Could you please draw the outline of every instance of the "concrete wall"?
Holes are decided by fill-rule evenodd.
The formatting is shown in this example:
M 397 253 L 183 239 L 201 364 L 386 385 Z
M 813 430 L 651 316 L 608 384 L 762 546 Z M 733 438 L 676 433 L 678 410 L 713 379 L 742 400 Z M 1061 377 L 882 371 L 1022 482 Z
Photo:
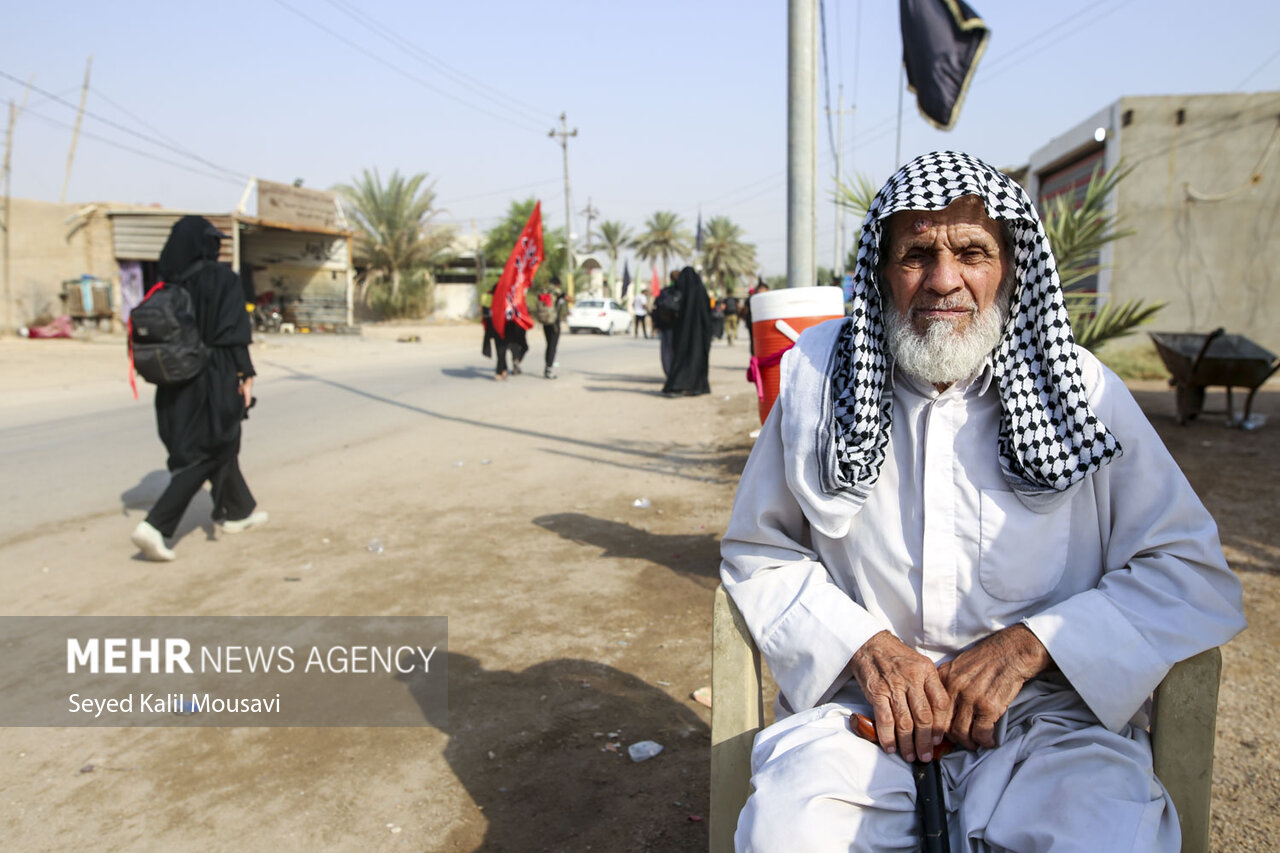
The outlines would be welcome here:
M 1110 202 L 1125 226 L 1137 233 L 1103 249 L 1097 292 L 1114 300 L 1140 299 L 1167 303 L 1148 327 L 1155 330 L 1206 332 L 1221 326 L 1280 353 L 1280 300 L 1267 250 L 1280 239 L 1280 91 L 1246 94 L 1126 97 L 1107 106 L 1052 139 L 1030 156 L 1026 186 L 1035 199 L 1041 175 L 1094 149 L 1105 147 L 1105 168 L 1134 167 Z
M 1280 243 L 1280 92 L 1245 94 L 1122 98 L 1116 111 L 1121 162 L 1135 168 L 1117 189 L 1117 212 L 1138 234 L 1115 244 L 1113 252 L 1112 296 L 1167 301 L 1167 305 L 1151 324 L 1157 330 L 1205 332 L 1224 325 L 1228 332 L 1244 334 L 1273 351 L 1280 351 L 1280 298 L 1271 248 Z
M 57 315 L 63 313 L 61 298 L 62 281 L 86 274 L 114 282 L 118 291 L 118 269 L 113 255 L 110 225 L 104 213 L 106 207 L 12 199 L 12 230 L 10 240 L 10 285 L 13 301 L 14 325 L 28 325 L 43 315 Z M 114 307 L 119 307 L 117 291 Z
M 435 302 L 433 316 L 444 319 L 471 319 L 480 317 L 477 288 L 475 284 L 457 283 L 436 283 L 435 288 Z

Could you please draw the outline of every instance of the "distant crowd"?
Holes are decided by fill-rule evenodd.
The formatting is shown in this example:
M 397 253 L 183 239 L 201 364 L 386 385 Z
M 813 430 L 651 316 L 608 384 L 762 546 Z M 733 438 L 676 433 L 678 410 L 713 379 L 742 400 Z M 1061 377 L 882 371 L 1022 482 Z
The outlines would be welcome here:
M 761 277 L 741 300 L 730 287 L 720 299 L 709 293 L 696 269 L 687 266 L 670 274 L 668 284 L 655 294 L 638 287 L 629 300 L 624 286 L 623 299 L 628 306 L 626 324 L 634 337 L 659 339 L 660 361 L 665 379 L 663 394 L 667 396 L 693 396 L 709 393 L 708 368 L 710 346 L 713 340 L 723 340 L 732 347 L 738 338 L 740 323 L 745 325 L 749 348 L 754 352 L 751 336 L 751 298 L 770 289 Z M 501 323 L 495 323 L 493 308 L 495 285 L 482 294 L 480 300 L 483 330 L 482 356 L 495 359 L 494 378 L 498 382 L 523 372 L 523 362 L 530 349 L 527 333 L 510 306 Z M 546 342 L 543 376 L 554 380 L 560 328 L 570 314 L 573 300 L 563 292 L 560 279 L 554 276 L 532 293 L 532 316 L 542 328 Z M 606 299 L 600 307 L 607 312 L 618 304 Z

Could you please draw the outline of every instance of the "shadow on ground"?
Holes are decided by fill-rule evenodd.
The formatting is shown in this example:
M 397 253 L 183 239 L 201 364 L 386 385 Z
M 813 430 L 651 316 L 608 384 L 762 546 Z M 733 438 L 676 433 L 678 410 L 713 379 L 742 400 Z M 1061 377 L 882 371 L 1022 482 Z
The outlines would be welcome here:
M 581 513 L 557 513 L 534 518 L 532 522 L 568 540 L 600 548 L 599 558 L 626 558 L 643 559 L 689 576 L 705 587 L 712 588 L 719 582 L 719 534 L 715 532 L 688 534 L 658 534 L 643 530 L 630 524 L 597 518 Z
M 708 761 L 689 762 L 686 754 L 709 755 L 709 729 L 697 714 L 656 687 L 613 667 L 587 660 L 561 659 L 544 662 L 520 671 L 487 670 L 472 656 L 449 652 L 449 721 L 442 729 L 450 737 L 443 756 L 489 823 L 479 851 L 587 850 L 614 851 L 705 851 L 707 838 L 705 818 L 709 800 Z M 661 743 L 664 752 L 638 764 L 629 758 L 626 747 L 643 739 Z
M 476 366 L 470 366 L 462 368 L 442 368 L 441 373 L 452 378 L 465 379 L 481 379 L 492 381 L 495 374 L 493 368 L 484 368 Z
M 122 514 L 128 515 L 132 512 L 144 513 L 150 510 L 168 485 L 170 474 L 164 470 L 155 470 L 148 473 L 135 485 L 121 493 Z M 215 526 L 212 519 L 213 501 L 207 486 L 197 492 L 189 504 L 171 540 L 175 545 L 194 530 L 203 530 L 207 539 L 215 540 Z M 142 559 L 139 554 L 136 559 Z

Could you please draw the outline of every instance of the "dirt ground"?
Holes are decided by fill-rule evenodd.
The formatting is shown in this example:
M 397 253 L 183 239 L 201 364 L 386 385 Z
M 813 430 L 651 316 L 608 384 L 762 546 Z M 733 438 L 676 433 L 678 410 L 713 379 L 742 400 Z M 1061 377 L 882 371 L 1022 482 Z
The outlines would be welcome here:
M 756 420 L 753 389 L 742 380 L 745 349 L 713 349 L 710 396 L 664 400 L 657 371 L 565 370 L 552 393 L 529 394 L 513 413 L 496 393 L 461 422 L 422 408 L 422 421 L 311 461 L 248 473 L 273 522 L 250 536 L 217 538 L 204 518 L 185 523 L 179 563 L 158 566 L 134 560 L 125 538 L 142 511 L 121 506 L 72 520 L 73 537 L 41 529 L 0 542 L 0 572 L 8 614 L 443 615 L 449 616 L 449 723 L 443 728 L 0 729 L 0 834 L 7 849 L 190 850 L 661 851 L 706 850 L 710 711 L 690 698 L 710 681 L 710 620 L 718 547 Z M 1250 629 L 1225 649 L 1214 786 L 1213 850 L 1272 850 L 1280 820 L 1280 741 L 1270 720 L 1280 689 L 1271 657 L 1276 646 L 1280 535 L 1273 518 L 1280 471 L 1280 390 L 1262 392 L 1254 409 L 1271 420 L 1252 433 L 1227 428 L 1211 414 L 1183 428 L 1173 422 L 1173 393 L 1159 382 L 1135 385 L 1136 395 L 1219 523 L 1227 556 L 1244 581 Z M 118 361 L 102 364 L 100 343 L 70 343 L 54 357 L 24 342 L 0 341 L 0 393 L 19 401 L 59 394 L 94 396 L 118 381 Z M 270 350 L 272 364 L 323 374 L 355 360 L 404 359 L 476 340 L 474 327 L 425 329 L 417 351 L 393 343 L 400 329 L 370 329 L 362 339 L 324 339 Z M 625 756 L 626 745 L 645 738 L 664 744 L 663 754 L 637 765 Z M 376 535 L 387 549 L 375 555 L 365 546 Z M 266 368 L 260 387 L 284 374 Z

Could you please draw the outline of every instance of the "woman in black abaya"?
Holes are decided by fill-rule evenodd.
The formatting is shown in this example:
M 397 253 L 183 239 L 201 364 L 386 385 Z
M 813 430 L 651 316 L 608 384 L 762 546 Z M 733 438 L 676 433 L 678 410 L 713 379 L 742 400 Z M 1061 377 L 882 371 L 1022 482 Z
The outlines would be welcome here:
M 685 267 L 679 274 L 675 285 L 680 298 L 680 311 L 672 331 L 673 359 L 663 391 L 667 395 L 695 395 L 709 393 L 708 371 L 709 351 L 711 344 L 712 316 L 707 292 L 697 272 L 691 267 Z
M 158 432 L 168 452 L 167 466 L 172 476 L 163 494 L 130 538 L 149 560 L 168 561 L 176 556 L 163 540 L 172 537 L 188 504 L 207 480 L 211 485 L 214 519 L 224 532 L 239 532 L 266 522 L 268 513 L 259 511 L 239 468 L 238 459 L 242 421 L 251 402 L 254 372 L 247 348 L 251 340 L 251 326 L 240 281 L 231 268 L 216 262 L 222 234 L 204 217 L 186 215 L 175 224 L 159 258 L 158 272 L 166 287 L 183 287 L 191 295 L 199 335 L 209 350 L 205 370 L 184 384 L 156 386 L 155 402 Z

